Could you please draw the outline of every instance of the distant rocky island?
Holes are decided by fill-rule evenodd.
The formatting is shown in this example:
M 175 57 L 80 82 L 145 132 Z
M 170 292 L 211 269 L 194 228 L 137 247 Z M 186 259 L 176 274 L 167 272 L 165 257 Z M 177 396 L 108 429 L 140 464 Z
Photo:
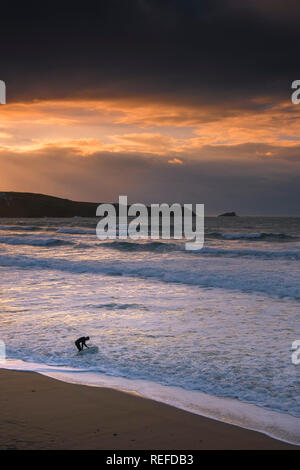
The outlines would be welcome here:
M 218 217 L 237 217 L 237 214 L 234 212 L 226 212 L 224 213 L 219 215 Z

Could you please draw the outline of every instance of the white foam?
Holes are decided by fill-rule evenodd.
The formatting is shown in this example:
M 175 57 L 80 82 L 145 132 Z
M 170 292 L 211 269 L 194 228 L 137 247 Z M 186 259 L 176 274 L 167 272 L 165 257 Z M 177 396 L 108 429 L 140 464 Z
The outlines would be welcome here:
M 278 259 L 282 256 L 280 252 L 272 269 L 266 264 L 264 259 L 251 259 L 245 264 L 238 255 L 234 258 L 216 257 L 213 262 L 209 259 L 192 257 L 176 259 L 176 263 L 172 258 L 145 257 L 144 262 L 138 262 L 132 257 L 128 257 L 126 252 L 126 257 L 116 259 L 115 257 L 107 258 L 101 257 L 101 261 L 87 257 L 83 260 L 69 259 L 65 257 L 57 258 L 27 256 L 22 254 L 14 255 L 0 254 L 0 266 L 6 267 L 57 270 L 73 273 L 87 272 L 91 274 L 99 274 L 119 276 L 139 277 L 171 283 L 177 283 L 194 286 L 219 288 L 247 292 L 262 293 L 299 299 L 299 272 L 298 259 L 292 259 L 293 256 L 300 255 L 291 253 L 289 269 L 286 269 L 286 259 Z M 220 253 L 220 249 L 204 248 L 203 253 Z M 71 241 L 64 240 L 58 243 L 73 245 Z M 243 250 L 236 250 L 235 256 Z M 40 243 L 45 246 L 45 239 Z M 54 242 L 46 239 L 48 244 Z M 226 252 L 230 254 L 230 250 L 222 250 Z M 242 251 L 245 255 L 247 250 Z M 20 240 L 25 243 L 24 238 Z
M 144 380 L 135 380 L 109 376 L 94 372 L 90 372 L 83 369 L 77 369 L 62 367 L 57 367 L 40 364 L 8 359 L 0 364 L 3 369 L 24 371 L 33 371 L 49 377 L 69 383 L 80 384 L 97 387 L 105 387 L 123 391 L 128 393 L 137 394 L 150 399 L 174 406 L 187 411 L 223 422 L 259 432 L 288 443 L 300 445 L 300 419 L 293 416 L 264 409 L 255 405 L 242 402 L 228 398 L 221 398 L 197 391 L 185 390 L 179 387 L 171 387 Z

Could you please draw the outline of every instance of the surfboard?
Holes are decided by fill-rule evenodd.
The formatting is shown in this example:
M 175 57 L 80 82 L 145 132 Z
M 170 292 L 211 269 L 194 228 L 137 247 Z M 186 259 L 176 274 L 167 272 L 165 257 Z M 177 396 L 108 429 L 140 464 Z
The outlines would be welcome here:
M 89 348 L 85 348 L 77 353 L 79 355 L 94 354 L 99 352 L 99 348 L 96 346 L 90 346 Z

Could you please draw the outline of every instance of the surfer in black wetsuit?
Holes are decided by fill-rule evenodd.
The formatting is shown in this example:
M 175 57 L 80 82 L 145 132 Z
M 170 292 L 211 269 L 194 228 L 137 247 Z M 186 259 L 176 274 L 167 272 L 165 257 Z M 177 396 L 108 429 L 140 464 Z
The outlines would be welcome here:
M 75 342 L 75 344 L 79 351 L 82 351 L 83 350 L 83 346 L 86 346 L 84 347 L 89 348 L 86 344 L 86 340 L 87 342 L 90 338 L 88 336 L 86 337 L 82 337 L 78 338 Z

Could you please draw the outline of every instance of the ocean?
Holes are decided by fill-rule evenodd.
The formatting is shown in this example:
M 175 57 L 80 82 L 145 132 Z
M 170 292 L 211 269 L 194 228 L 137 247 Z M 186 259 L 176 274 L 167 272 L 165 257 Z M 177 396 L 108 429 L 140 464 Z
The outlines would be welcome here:
M 137 393 L 201 414 L 267 433 L 286 441 L 300 443 L 300 365 L 292 364 L 292 343 L 300 338 L 300 218 L 248 217 L 205 217 L 205 241 L 203 250 L 193 252 L 184 250 L 184 241 L 98 241 L 95 232 L 97 220 L 88 218 L 56 219 L 0 219 L 0 290 L 1 340 L 5 341 L 7 358 L 4 367 L 25 370 L 34 370 L 66 381 L 108 386 Z M 99 353 L 78 355 L 73 341 L 82 335 L 91 337 L 90 344 L 99 346 Z

